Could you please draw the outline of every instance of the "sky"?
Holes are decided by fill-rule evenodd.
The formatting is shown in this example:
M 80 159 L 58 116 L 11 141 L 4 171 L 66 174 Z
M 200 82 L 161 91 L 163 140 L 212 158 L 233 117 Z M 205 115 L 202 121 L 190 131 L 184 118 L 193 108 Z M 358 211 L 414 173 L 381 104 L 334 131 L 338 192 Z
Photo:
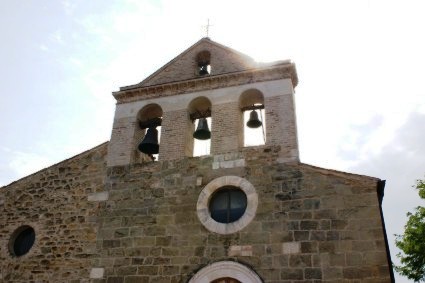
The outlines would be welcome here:
M 424 18 L 425 1 L 403 0 L 310 1 L 304 0 L 257 1 L 141 0 L 61 0 L 0 0 L 0 34 L 2 41 L 0 48 L 0 187 L 13 181 L 91 148 L 110 139 L 115 103 L 111 93 L 121 87 L 139 82 L 206 35 L 203 26 L 210 20 L 209 36 L 213 40 L 244 53 L 261 62 L 290 59 L 296 64 L 299 80 L 295 95 L 301 162 L 316 166 L 377 177 L 387 181 L 383 207 L 393 262 L 397 262 L 394 234 L 402 234 L 407 212 L 423 204 L 413 187 L 416 179 L 425 177 L 425 87 L 423 81 L 425 61 Z M 407 279 L 397 276 L 397 282 L 409 282 Z

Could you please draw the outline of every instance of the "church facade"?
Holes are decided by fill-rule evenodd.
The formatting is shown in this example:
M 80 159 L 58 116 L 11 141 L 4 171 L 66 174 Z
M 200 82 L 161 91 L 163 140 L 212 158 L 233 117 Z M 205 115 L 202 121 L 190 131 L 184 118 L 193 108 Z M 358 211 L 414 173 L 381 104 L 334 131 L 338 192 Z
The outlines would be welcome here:
M 394 282 L 381 207 L 385 182 L 380 179 L 320 168 L 301 163 L 299 157 L 294 99 L 294 90 L 298 82 L 295 66 L 290 60 L 260 65 L 247 56 L 204 37 L 139 84 L 123 87 L 113 94 L 117 102 L 111 140 L 83 153 L 0 188 L 0 282 L 72 282 L 113 283 L 160 282 L 168 283 L 239 282 L 248 283 L 271 282 Z M 250 145 L 251 136 L 259 136 L 260 142 Z M 202 154 L 197 153 L 198 147 L 206 147 Z

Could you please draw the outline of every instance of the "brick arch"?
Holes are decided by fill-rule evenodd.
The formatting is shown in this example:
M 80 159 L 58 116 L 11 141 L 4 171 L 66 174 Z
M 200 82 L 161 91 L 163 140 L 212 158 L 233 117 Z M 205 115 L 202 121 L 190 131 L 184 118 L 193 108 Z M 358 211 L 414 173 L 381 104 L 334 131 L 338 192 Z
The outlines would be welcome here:
M 264 97 L 263 93 L 259 90 L 255 88 L 253 88 L 243 91 L 239 97 L 239 104 L 241 108 L 244 107 L 250 106 L 254 104 L 263 104 L 264 106 Z
M 142 107 L 137 113 L 135 120 L 135 124 L 132 147 L 134 151 L 134 155 L 133 160 L 141 162 L 146 161 L 151 161 L 151 159 L 146 155 L 139 152 L 137 148 L 139 144 L 143 139 L 146 133 L 146 129 L 141 129 L 139 123 L 149 120 L 149 119 L 160 118 L 163 116 L 163 112 L 162 107 L 158 104 L 154 103 L 150 103 Z
M 253 146 L 264 145 L 266 136 L 265 130 L 265 126 L 264 97 L 263 93 L 259 89 L 254 88 L 243 91 L 239 97 L 239 106 L 243 113 L 243 117 L 240 126 L 243 130 L 243 134 L 244 146 Z M 251 123 L 254 121 L 258 123 Z M 259 121 L 262 123 L 257 122 Z
M 261 283 L 263 282 L 257 274 L 253 270 L 242 264 L 236 262 L 230 261 L 219 261 L 221 262 L 216 262 L 204 267 L 195 274 L 189 281 L 189 283 L 209 283 L 215 280 L 222 278 L 230 278 L 245 283 Z
M 204 96 L 200 96 L 191 100 L 187 107 L 190 118 L 191 119 L 188 134 L 187 132 L 186 142 L 187 146 L 186 147 L 186 156 L 194 156 L 195 152 L 195 148 L 198 144 L 198 146 L 210 146 L 211 139 L 203 141 L 201 143 L 197 143 L 193 137 L 193 134 L 195 130 L 195 124 L 199 122 L 196 120 L 202 117 L 206 118 L 211 117 L 211 112 L 212 104 L 209 98 Z M 211 132 L 211 118 L 209 118 L 210 122 L 207 122 L 210 124 L 209 128 Z
M 139 119 L 142 121 L 154 118 L 161 117 L 162 117 L 163 113 L 162 107 L 158 104 L 154 103 L 150 103 L 141 108 L 138 112 L 137 117 Z
M 189 104 L 188 105 L 188 110 L 190 114 L 191 114 L 196 111 L 204 112 L 211 108 L 211 100 L 204 96 L 200 96 L 191 100 Z

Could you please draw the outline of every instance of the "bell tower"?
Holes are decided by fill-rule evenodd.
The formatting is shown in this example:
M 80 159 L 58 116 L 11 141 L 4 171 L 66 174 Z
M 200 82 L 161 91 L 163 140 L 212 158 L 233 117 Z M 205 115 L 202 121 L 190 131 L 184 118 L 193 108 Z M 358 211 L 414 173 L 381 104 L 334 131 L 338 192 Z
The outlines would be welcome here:
M 257 146 L 276 146 L 279 153 L 279 162 L 299 161 L 294 103 L 294 89 L 297 83 L 297 76 L 294 64 L 289 61 L 280 61 L 269 64 L 259 64 L 247 56 L 204 37 L 150 76 L 138 84 L 124 87 L 114 93 L 117 103 L 112 134 L 108 152 L 108 166 L 119 166 L 155 160 L 177 160 L 187 157 L 193 157 L 197 140 L 207 140 L 209 150 L 204 155 L 216 155 L 240 151 L 249 146 L 246 141 L 258 135 L 263 142 Z M 254 128 L 260 128 L 253 134 L 248 132 Z M 243 116 L 245 112 L 250 114 L 249 119 Z

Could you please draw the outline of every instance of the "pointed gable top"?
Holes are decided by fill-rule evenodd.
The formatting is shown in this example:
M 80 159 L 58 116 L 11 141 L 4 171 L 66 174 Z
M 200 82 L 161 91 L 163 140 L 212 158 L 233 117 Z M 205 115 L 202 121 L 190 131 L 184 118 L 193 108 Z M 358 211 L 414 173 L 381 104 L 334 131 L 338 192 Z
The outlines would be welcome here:
M 186 80 L 200 78 L 198 66 L 199 54 L 206 51 L 209 55 L 209 63 L 211 67 L 211 75 L 218 75 L 242 71 L 258 67 L 256 62 L 250 57 L 237 51 L 213 41 L 207 37 L 200 40 L 162 67 L 138 84 L 120 88 L 120 90 L 124 90 L 137 87 L 145 87 Z

